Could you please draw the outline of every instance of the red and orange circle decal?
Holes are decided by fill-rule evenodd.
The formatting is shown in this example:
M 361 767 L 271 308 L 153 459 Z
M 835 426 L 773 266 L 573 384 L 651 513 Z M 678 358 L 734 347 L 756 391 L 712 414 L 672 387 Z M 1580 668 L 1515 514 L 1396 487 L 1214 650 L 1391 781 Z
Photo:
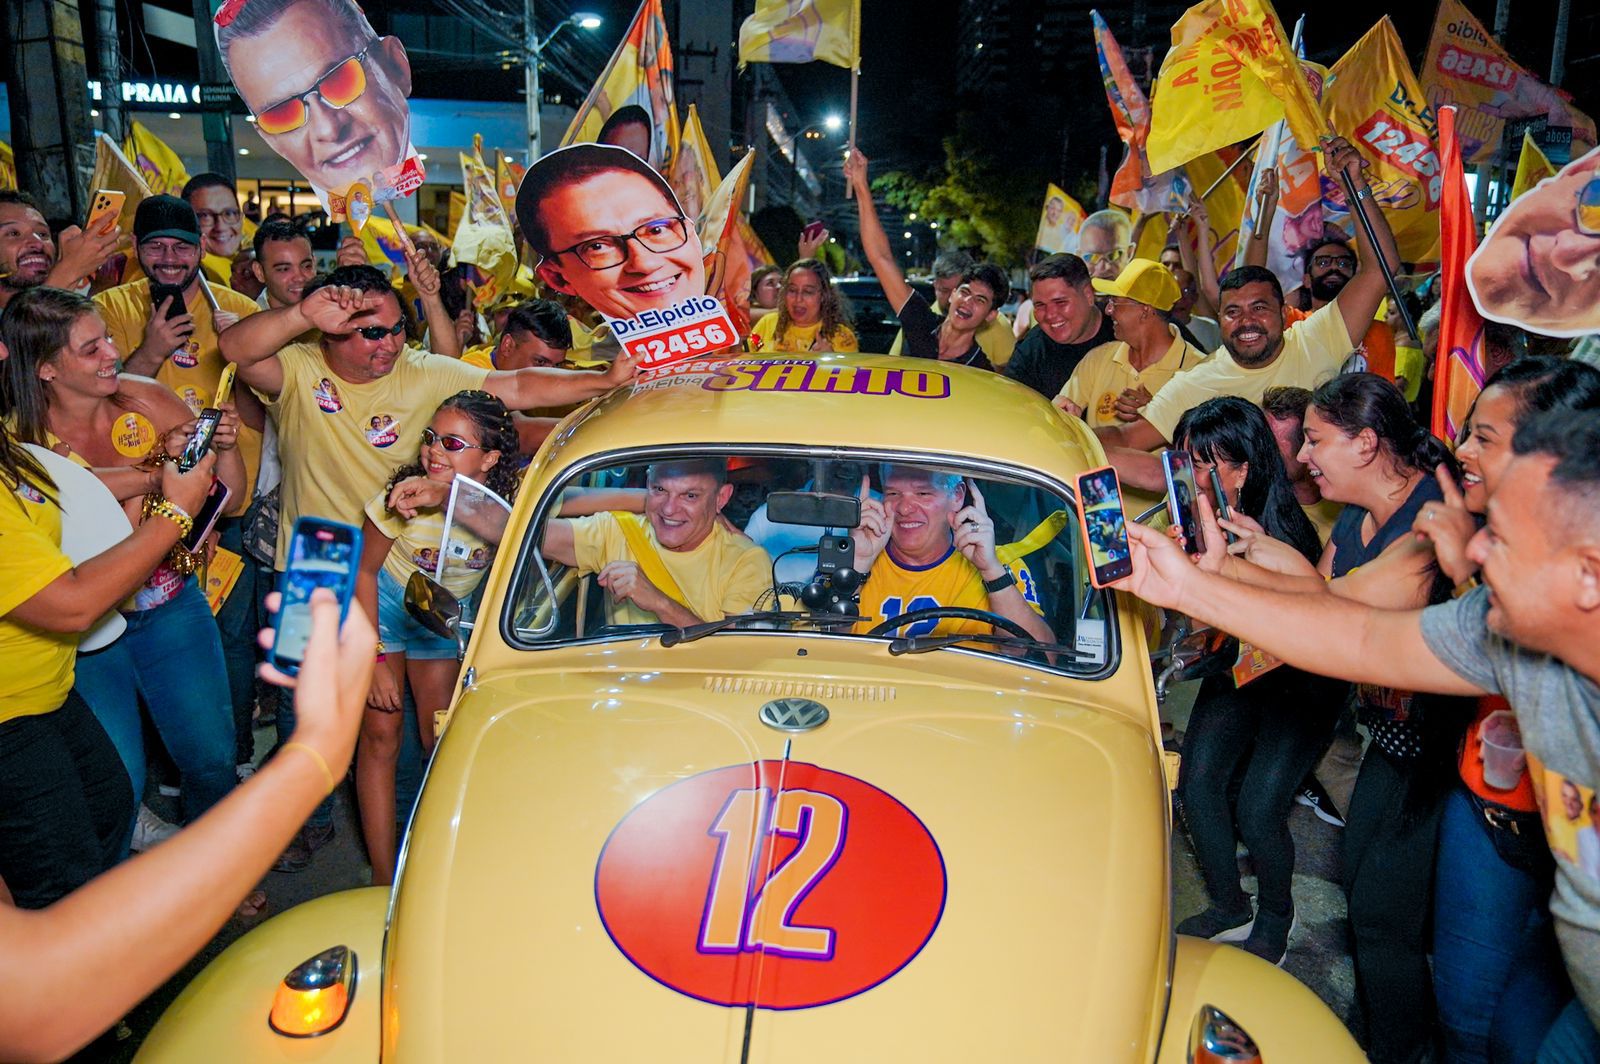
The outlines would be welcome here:
M 946 897 L 946 873 L 939 847 L 919 818 L 891 795 L 863 780 L 804 762 L 764 761 L 707 771 L 665 788 L 639 804 L 613 829 L 596 866 L 595 891 L 600 916 L 615 945 L 645 974 L 680 993 L 718 1005 L 786 1010 L 819 1006 L 852 997 L 890 978 L 918 954 L 938 927 Z

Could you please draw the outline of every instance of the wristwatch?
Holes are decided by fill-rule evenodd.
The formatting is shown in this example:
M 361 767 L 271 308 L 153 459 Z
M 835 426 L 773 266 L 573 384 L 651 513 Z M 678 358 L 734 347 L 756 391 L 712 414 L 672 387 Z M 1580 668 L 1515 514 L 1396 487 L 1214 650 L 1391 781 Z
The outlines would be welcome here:
M 987 593 L 992 595 L 1016 584 L 1016 575 L 1010 568 L 1003 570 L 1001 575 L 991 580 L 984 580 L 984 588 Z

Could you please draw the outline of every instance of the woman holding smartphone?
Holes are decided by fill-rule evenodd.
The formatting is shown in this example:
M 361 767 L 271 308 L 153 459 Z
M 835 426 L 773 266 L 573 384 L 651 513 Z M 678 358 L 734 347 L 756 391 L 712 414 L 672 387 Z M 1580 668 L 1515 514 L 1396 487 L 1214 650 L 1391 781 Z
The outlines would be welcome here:
M 46 446 L 93 470 L 124 505 L 136 526 L 159 518 L 143 518 L 147 497 L 156 505 L 169 461 L 182 453 L 196 422 L 186 405 L 167 389 L 151 379 L 118 374 L 119 353 L 110 341 L 105 324 L 92 300 L 43 286 L 20 294 L 8 305 L 0 330 L 11 356 L 0 366 L 0 400 L 18 441 Z M 191 820 L 220 799 L 236 783 L 231 703 L 217 625 L 196 579 L 157 557 L 121 606 L 128 625 L 124 635 L 105 648 L 79 657 L 76 690 L 103 725 L 123 759 L 137 797 L 143 795 L 145 762 L 138 698 L 142 695 L 159 734 L 181 772 L 183 812 Z M 211 441 L 216 461 L 204 463 L 235 494 L 244 491 L 245 470 L 235 446 L 240 422 L 227 407 Z M 204 492 L 187 513 L 200 513 Z
M 1315 765 L 1327 743 L 1342 704 L 1339 684 L 1282 665 L 1241 685 L 1231 673 L 1204 679 L 1185 732 L 1179 794 L 1211 905 L 1178 925 L 1179 933 L 1234 943 L 1276 965 L 1284 959 L 1295 920 L 1291 889 L 1295 853 L 1287 822 L 1297 784 Z M 1175 429 L 1176 448 L 1191 456 L 1200 493 L 1213 503 L 1247 516 L 1294 549 L 1310 564 L 1320 550 L 1317 532 L 1297 502 L 1269 424 L 1258 406 L 1237 397 L 1218 397 L 1187 412 Z M 1240 882 L 1235 843 L 1242 840 L 1250 851 L 1259 883 L 1254 912 Z M 1212 499 L 1214 472 L 1227 498 Z M 1230 785 L 1240 778 L 1237 800 L 1230 801 Z M 1284 704 L 1305 707 L 1301 713 L 1282 712 Z

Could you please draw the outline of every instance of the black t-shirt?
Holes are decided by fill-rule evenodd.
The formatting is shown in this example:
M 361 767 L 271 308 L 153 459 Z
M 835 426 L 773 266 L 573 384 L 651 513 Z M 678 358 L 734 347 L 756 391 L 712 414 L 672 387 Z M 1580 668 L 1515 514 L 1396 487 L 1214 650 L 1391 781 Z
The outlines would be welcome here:
M 913 290 L 906 302 L 897 313 L 904 331 L 903 355 L 909 357 L 939 360 L 939 331 L 944 319 L 935 313 L 925 297 Z M 971 348 L 964 355 L 944 361 L 990 370 L 994 368 L 977 343 L 974 336 Z
M 1005 369 L 1006 375 L 1038 392 L 1047 399 L 1053 400 L 1065 385 L 1075 368 L 1089 351 L 1100 345 L 1114 340 L 1113 325 L 1109 315 L 1102 314 L 1100 327 L 1092 337 L 1080 343 L 1061 344 L 1051 340 L 1037 324 L 1019 341 Z

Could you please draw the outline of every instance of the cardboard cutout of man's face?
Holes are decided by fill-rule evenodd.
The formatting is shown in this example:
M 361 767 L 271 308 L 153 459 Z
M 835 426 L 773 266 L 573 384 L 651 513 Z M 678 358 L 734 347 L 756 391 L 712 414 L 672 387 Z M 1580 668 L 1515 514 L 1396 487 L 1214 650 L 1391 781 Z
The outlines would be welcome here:
M 639 171 L 648 165 L 627 149 L 606 145 L 580 143 L 546 156 L 529 169 L 518 195 L 517 212 L 524 231 L 541 255 L 538 271 L 543 280 L 558 291 L 579 297 L 608 318 L 631 318 L 648 309 L 661 309 L 707 293 L 704 255 L 694 220 L 688 217 L 664 180 L 654 180 Z M 584 261 L 603 261 L 620 253 L 620 262 L 594 267 Z M 570 171 L 575 164 L 583 169 L 577 176 L 550 178 Z
M 1598 147 L 1514 200 L 1496 222 L 1467 264 L 1465 278 L 1481 316 L 1552 336 L 1574 336 L 1600 331 L 1600 233 L 1597 225 L 1580 226 L 1580 197 L 1600 205 L 1600 189 L 1592 189 L 1590 184 L 1600 180 L 1600 151 Z
M 364 15 L 349 19 L 332 17 L 329 5 L 349 4 L 351 0 L 302 0 L 285 8 L 266 30 L 229 40 L 227 57 L 236 89 L 257 120 L 263 139 L 321 192 L 341 193 L 356 181 L 374 182 L 373 176 L 401 165 L 412 156 L 408 97 L 412 87 L 409 62 L 404 46 L 394 37 L 363 36 Z M 303 123 L 285 132 L 269 132 L 260 116 L 277 105 L 298 99 L 304 107 Z M 335 105 L 354 91 L 354 97 Z

